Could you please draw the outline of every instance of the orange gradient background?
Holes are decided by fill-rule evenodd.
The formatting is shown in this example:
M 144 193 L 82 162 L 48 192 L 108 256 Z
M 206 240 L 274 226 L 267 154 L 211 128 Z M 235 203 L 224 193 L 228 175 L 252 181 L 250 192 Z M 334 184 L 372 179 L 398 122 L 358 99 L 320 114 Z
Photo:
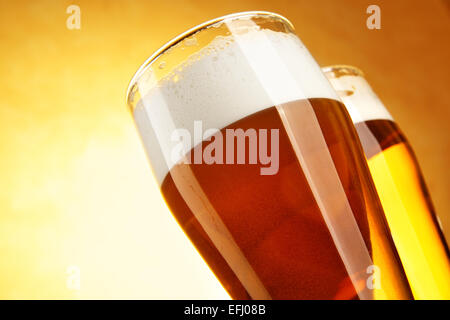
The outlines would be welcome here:
M 125 105 L 125 91 L 133 73 L 148 56 L 171 38 L 201 22 L 226 14 L 250 10 L 262 10 L 280 13 L 293 22 L 298 34 L 320 65 L 347 64 L 358 66 L 366 73 L 366 77 L 406 134 L 416 152 L 447 238 L 450 234 L 449 160 L 450 154 L 449 126 L 450 114 L 449 67 L 450 49 L 450 20 L 448 1 L 332 1 L 245 0 L 215 1 L 194 0 L 176 1 L 82 0 L 68 1 L 0 1 L 0 22 L 1 45 L 0 58 L 0 299 L 29 298 L 153 298 L 218 299 L 229 297 L 177 225 L 164 203 L 154 180 L 130 114 Z M 372 3 L 381 7 L 381 30 L 366 29 L 366 9 Z M 81 7 L 81 30 L 66 29 L 67 8 L 71 3 Z M 73 276 L 79 278 L 80 288 L 73 287 Z

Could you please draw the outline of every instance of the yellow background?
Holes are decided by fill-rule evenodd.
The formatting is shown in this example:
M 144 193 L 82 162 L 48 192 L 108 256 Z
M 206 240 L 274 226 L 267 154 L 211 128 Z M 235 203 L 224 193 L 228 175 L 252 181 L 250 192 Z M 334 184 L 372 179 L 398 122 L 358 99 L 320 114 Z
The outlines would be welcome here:
M 227 296 L 179 228 L 163 203 L 151 173 L 131 117 L 125 106 L 126 87 L 134 72 L 149 55 L 172 37 L 204 21 L 229 13 L 250 10 L 265 10 L 280 13 L 292 21 L 300 37 L 321 65 L 344 63 L 360 67 L 407 135 L 416 152 L 446 234 L 450 237 L 449 156 L 450 92 L 449 88 L 450 26 L 448 1 L 335 1 L 331 0 L 299 1 L 237 1 L 127 1 L 123 0 L 71 1 L 43 1 L 0 1 L 0 8 L 0 275 L 0 298 L 223 298 Z M 68 30 L 66 9 L 71 3 L 81 7 L 81 30 Z M 366 9 L 372 3 L 381 7 L 381 30 L 368 30 Z M 78 275 L 73 270 L 79 271 L 80 288 L 73 287 Z

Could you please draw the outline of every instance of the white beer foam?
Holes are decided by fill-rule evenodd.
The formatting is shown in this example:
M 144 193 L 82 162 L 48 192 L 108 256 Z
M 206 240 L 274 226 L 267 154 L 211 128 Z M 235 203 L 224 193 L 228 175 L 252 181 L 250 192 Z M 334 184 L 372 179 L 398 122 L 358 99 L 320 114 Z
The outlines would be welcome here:
M 392 117 L 381 101 L 364 78 L 364 77 L 357 75 L 344 75 L 336 78 L 330 75 L 329 80 L 339 95 L 350 115 L 352 119 L 353 123 L 357 123 L 372 120 L 382 119 L 393 120 Z
M 144 81 L 138 84 L 141 92 L 148 92 L 138 103 L 134 111 L 135 120 L 157 179 L 161 183 L 169 170 L 182 158 L 173 159 L 171 152 L 179 142 L 172 139 L 173 132 L 179 128 L 187 129 L 194 138 L 194 121 L 201 119 L 204 133 L 208 128 L 220 129 L 242 118 L 269 107 L 296 100 L 311 98 L 325 98 L 340 100 L 320 68 L 296 35 L 272 31 L 255 29 L 244 34 L 219 37 L 177 68 L 156 87 L 146 90 Z M 187 145 L 185 152 L 190 151 Z

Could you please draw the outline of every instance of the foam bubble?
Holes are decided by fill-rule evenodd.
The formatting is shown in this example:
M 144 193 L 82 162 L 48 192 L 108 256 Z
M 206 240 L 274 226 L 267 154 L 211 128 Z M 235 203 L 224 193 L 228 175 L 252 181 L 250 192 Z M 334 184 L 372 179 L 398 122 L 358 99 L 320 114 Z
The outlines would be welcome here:
M 243 34 L 217 38 L 174 70 L 169 76 L 159 82 L 159 86 L 141 91 L 148 92 L 138 103 L 134 111 L 135 120 L 140 132 L 157 179 L 161 182 L 169 170 L 176 162 L 171 155 L 172 150 L 178 142 L 172 139 L 173 131 L 178 128 L 186 128 L 194 138 L 193 126 L 195 120 L 202 120 L 203 131 L 213 128 L 220 129 L 240 119 L 263 109 L 295 100 L 311 98 L 319 98 L 339 99 L 311 55 L 295 35 L 267 30 L 254 30 Z

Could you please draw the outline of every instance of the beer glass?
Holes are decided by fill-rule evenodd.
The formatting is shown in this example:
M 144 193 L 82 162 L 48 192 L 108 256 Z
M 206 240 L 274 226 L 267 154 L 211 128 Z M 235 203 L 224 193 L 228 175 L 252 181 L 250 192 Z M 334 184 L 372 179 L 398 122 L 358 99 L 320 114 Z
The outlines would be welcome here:
M 450 299 L 450 271 L 449 252 L 421 172 L 418 163 L 411 147 L 404 135 L 383 104 L 373 91 L 360 70 L 351 66 L 324 66 L 323 70 L 340 96 L 354 123 L 365 153 L 371 173 L 399 254 L 413 294 L 416 299 Z
M 319 67 L 296 35 L 290 22 L 277 14 L 262 12 L 246 12 L 218 18 L 191 29 L 168 43 L 150 57 L 136 73 L 130 84 L 127 100 L 164 199 L 181 227 L 233 299 L 410 299 L 411 293 L 386 223 L 356 132 L 345 108 Z

